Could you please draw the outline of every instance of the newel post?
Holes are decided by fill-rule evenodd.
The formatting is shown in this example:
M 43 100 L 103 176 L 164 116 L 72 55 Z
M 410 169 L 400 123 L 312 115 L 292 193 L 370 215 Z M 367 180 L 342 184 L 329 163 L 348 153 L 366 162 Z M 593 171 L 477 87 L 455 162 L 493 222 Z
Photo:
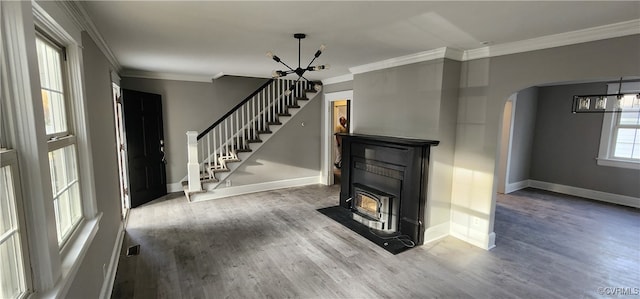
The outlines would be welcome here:
M 188 191 L 191 192 L 201 191 L 200 174 L 200 169 L 198 160 L 198 156 L 197 137 L 198 133 L 195 131 L 187 131 L 188 159 L 187 167 L 188 169 Z

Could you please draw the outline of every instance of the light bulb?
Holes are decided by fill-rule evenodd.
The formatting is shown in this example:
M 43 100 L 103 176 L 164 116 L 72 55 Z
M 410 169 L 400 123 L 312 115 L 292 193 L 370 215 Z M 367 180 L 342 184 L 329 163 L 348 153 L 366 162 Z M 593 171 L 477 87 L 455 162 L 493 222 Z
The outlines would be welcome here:
M 267 53 L 266 51 L 266 56 L 270 58 L 273 58 L 275 56 L 272 51 L 268 51 Z
M 319 49 L 320 51 L 324 51 L 326 48 L 327 47 L 323 44 L 322 44 Z
M 275 70 L 272 73 L 272 77 L 275 78 L 277 78 L 281 77 L 280 72 L 281 71 Z

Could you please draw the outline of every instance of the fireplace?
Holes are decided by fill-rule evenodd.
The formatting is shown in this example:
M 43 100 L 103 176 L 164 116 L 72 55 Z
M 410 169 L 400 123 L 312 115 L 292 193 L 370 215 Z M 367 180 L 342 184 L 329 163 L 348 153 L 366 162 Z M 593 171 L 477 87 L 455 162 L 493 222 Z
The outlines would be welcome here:
M 427 200 L 428 170 L 430 147 L 438 145 L 439 141 L 356 134 L 339 134 L 342 138 L 342 157 L 343 161 L 340 200 L 340 206 L 347 209 L 351 214 L 351 219 L 369 228 L 364 234 L 372 233 L 371 239 L 378 237 L 374 230 L 380 231 L 386 236 L 400 236 L 417 245 L 423 244 L 425 227 L 425 208 Z
M 397 221 L 398 207 L 395 203 L 393 195 L 359 184 L 354 184 L 354 196 L 352 200 L 353 220 L 361 223 L 371 228 L 387 232 L 397 232 Z

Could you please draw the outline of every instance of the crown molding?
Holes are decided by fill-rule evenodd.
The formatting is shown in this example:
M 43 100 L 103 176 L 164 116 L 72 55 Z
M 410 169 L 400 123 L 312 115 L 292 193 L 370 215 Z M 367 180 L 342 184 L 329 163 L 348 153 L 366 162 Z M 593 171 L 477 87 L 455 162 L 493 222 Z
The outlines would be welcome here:
M 82 5 L 74 1 L 56 1 L 69 15 L 75 24 L 81 29 L 86 31 L 103 53 L 111 65 L 114 71 L 118 73 L 122 70 L 122 68 L 119 62 L 102 36 Z
M 145 71 L 129 70 L 121 70 L 121 77 L 127 77 L 149 79 L 170 80 L 181 81 L 202 82 L 211 83 L 213 78 L 210 76 L 195 75 L 179 74 L 156 72 Z
M 338 76 L 325 79 L 321 80 L 322 84 L 325 85 L 334 84 L 344 82 L 352 81 L 354 77 L 353 74 L 346 74 L 344 75 Z
M 358 74 L 400 66 L 410 64 L 442 58 L 444 58 L 446 53 L 446 47 L 436 49 L 412 54 L 389 59 L 377 62 L 362 65 L 349 68 L 349 71 L 353 74 Z
M 601 26 L 535 38 L 514 42 L 499 44 L 465 51 L 461 61 L 464 61 L 520 53 L 551 48 L 601 40 L 631 35 L 640 34 L 640 19 L 637 19 L 628 21 Z

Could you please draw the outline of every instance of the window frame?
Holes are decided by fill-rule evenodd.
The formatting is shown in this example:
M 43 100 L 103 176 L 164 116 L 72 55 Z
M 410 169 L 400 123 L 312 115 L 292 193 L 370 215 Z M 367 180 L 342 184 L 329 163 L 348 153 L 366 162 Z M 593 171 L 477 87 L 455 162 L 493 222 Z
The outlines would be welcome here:
M 621 113 L 603 113 L 602 129 L 601 134 L 598 156 L 596 160 L 598 165 L 603 166 L 615 167 L 633 169 L 640 169 L 640 159 L 634 159 L 614 157 L 615 144 L 617 139 L 617 128 L 621 126 L 629 126 L 627 125 L 619 125 Z M 623 94 L 634 93 L 640 93 L 640 81 L 632 81 L 634 82 L 610 83 L 607 86 L 607 94 L 616 94 L 619 92 Z M 613 100 L 612 103 L 608 103 L 608 106 L 613 104 Z
M 72 187 L 72 185 L 77 184 L 79 191 L 77 200 L 81 210 L 83 209 L 82 188 L 81 179 L 79 173 L 79 168 L 77 140 L 74 134 L 74 128 L 73 123 L 74 114 L 71 108 L 73 101 L 72 97 L 69 92 L 71 79 L 67 70 L 67 55 L 65 46 L 49 34 L 45 33 L 41 27 L 36 26 L 36 45 L 38 39 L 57 51 L 60 59 L 60 74 L 54 74 L 55 76 L 59 75 L 61 80 L 62 96 L 64 115 L 65 130 L 49 134 L 45 132 L 47 139 L 48 154 L 69 147 L 73 148 L 76 168 L 75 172 L 76 179 L 67 186 L 63 188 L 62 192 L 54 192 L 51 199 L 54 205 L 55 220 L 58 244 L 60 250 L 63 251 L 68 243 L 73 239 L 75 234 L 85 217 L 84 213 L 81 213 L 79 218 L 75 219 L 68 213 L 71 218 L 65 219 L 71 223 L 70 229 L 63 231 L 60 227 L 63 221 L 59 219 L 61 213 L 56 212 L 56 208 L 60 208 L 60 204 L 56 205 L 56 200 L 60 203 L 61 196 Z M 40 84 L 41 90 L 44 89 L 41 77 Z M 76 204 L 69 201 L 68 205 Z M 49 162 L 50 170 L 52 166 Z M 53 190 L 53 181 L 51 184 Z M 66 169 L 66 163 L 64 168 Z
M 14 196 L 13 201 L 8 203 L 13 205 L 13 212 L 16 219 L 16 230 L 13 234 L 17 235 L 19 240 L 20 258 L 20 263 L 23 271 L 17 275 L 24 287 L 24 291 L 18 298 L 27 298 L 33 291 L 31 264 L 29 253 L 28 235 L 25 217 L 24 204 L 24 199 L 21 191 L 20 172 L 16 150 L 8 149 L 0 149 L 0 170 L 5 167 L 9 167 L 9 172 L 11 176 L 11 180 L 13 187 L 13 192 Z M 4 242 L 3 240 L 0 244 Z

